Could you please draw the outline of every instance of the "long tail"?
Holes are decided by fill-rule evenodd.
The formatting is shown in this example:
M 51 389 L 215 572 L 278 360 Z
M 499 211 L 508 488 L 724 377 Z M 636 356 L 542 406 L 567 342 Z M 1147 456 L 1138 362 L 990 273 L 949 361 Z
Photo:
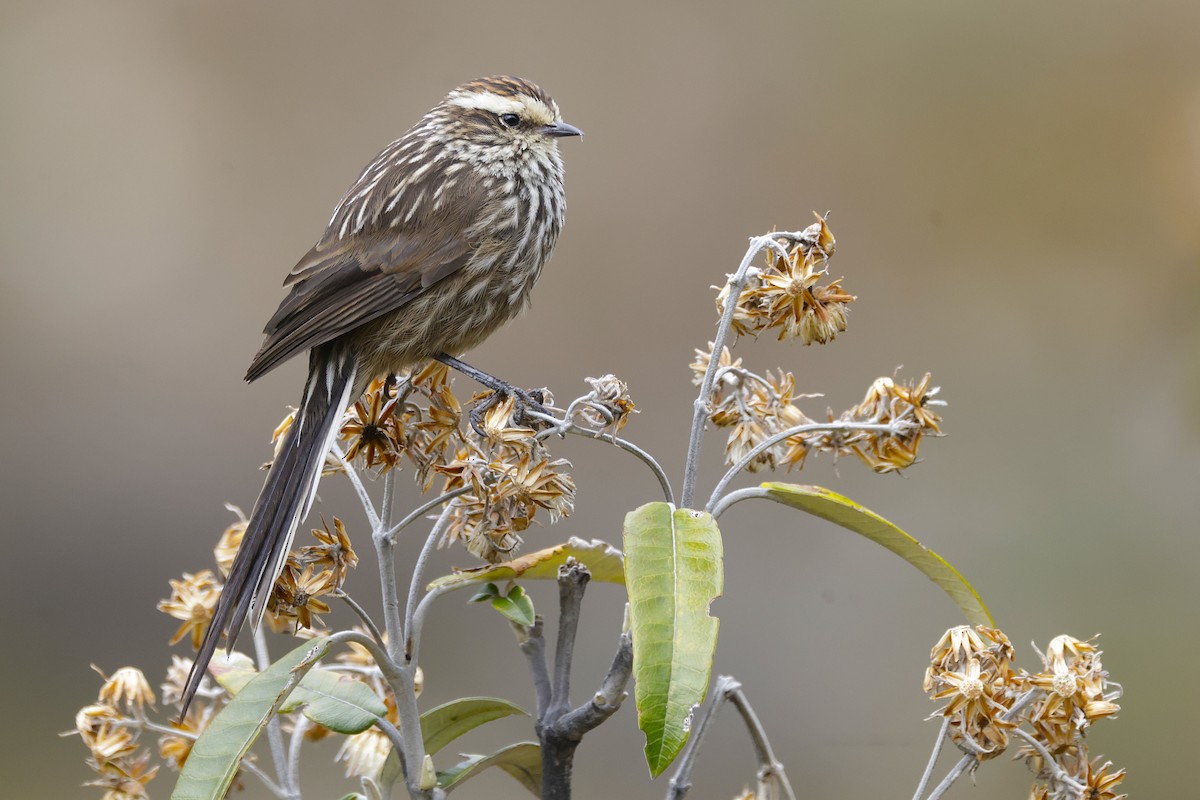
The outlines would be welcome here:
M 355 356 L 345 344 L 335 341 L 310 351 L 310 369 L 302 404 L 278 454 L 272 464 L 248 522 L 247 528 L 183 691 L 181 717 L 186 714 L 223 632 L 231 649 L 248 616 L 257 627 L 274 584 L 283 567 L 298 525 L 305 518 L 314 499 L 324 460 L 336 437 L 343 411 L 349 405 L 356 375 Z

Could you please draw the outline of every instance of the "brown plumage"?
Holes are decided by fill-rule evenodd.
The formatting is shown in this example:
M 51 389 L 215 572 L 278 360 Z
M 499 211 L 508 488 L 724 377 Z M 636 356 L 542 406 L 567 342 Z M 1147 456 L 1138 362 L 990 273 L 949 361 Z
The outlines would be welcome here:
M 477 345 L 526 306 L 530 290 L 550 256 L 562 226 L 565 208 L 562 164 L 555 139 L 581 133 L 562 121 L 556 102 L 534 84 L 511 76 L 475 80 L 457 87 L 412 128 L 373 159 L 337 205 L 322 238 L 292 270 L 284 284 L 291 290 L 265 328 L 266 340 L 247 371 L 246 380 L 254 380 L 303 350 L 309 350 L 309 374 L 300 408 L 265 481 L 183 694 L 183 712 L 187 709 L 223 632 L 231 645 L 248 616 L 257 623 L 298 526 L 307 513 L 343 411 L 373 379 L 435 357 L 460 367 L 495 390 L 508 385 L 459 363 L 454 357 Z

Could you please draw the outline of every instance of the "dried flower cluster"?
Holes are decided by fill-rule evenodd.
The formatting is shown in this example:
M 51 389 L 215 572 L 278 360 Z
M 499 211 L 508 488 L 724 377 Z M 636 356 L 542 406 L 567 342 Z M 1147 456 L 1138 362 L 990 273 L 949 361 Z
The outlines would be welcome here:
M 767 251 L 767 263 L 765 269 L 752 271 L 737 298 L 732 323 L 737 335 L 756 334 L 768 329 L 777 329 L 779 340 L 798 338 L 805 344 L 828 343 L 846 329 L 848 305 L 856 299 L 841 288 L 841 279 L 818 285 L 828 275 L 827 264 L 835 249 L 835 240 L 823 216 L 817 215 L 818 222 L 808 227 L 796 238 L 780 238 L 779 243 L 787 253 L 786 259 L 772 248 Z M 728 282 L 719 292 L 716 302 L 719 313 L 723 314 L 731 292 L 731 286 Z
M 934 398 L 940 389 L 931 386 L 928 372 L 919 383 L 901 383 L 886 377 L 875 380 L 862 402 L 836 417 L 831 410 L 821 424 L 805 415 L 794 403 L 795 399 L 820 396 L 796 394 L 794 374 L 781 370 L 760 375 L 742 366 L 742 358 L 734 359 L 726 346 L 721 353 L 709 402 L 709 418 L 715 425 L 731 429 L 726 443 L 726 462 L 731 465 L 739 463 L 768 440 L 799 426 L 812 426 L 780 440 L 752 457 L 746 468 L 753 473 L 763 468 L 802 468 L 810 452 L 856 456 L 878 473 L 897 471 L 916 463 L 918 447 L 924 435 L 940 435 L 940 418 L 932 409 L 945 403 Z M 692 366 L 694 383 L 701 384 L 712 356 L 712 342 L 706 350 L 697 350 Z
M 480 558 L 494 562 L 502 560 L 522 541 L 519 534 L 531 524 L 539 510 L 544 510 L 551 523 L 570 514 L 574 504 L 575 484 L 567 470 L 570 463 L 563 459 L 554 459 L 536 437 L 536 430 L 514 422 L 514 400 L 510 397 L 491 405 L 482 419 L 483 436 L 464 436 L 453 460 L 435 469 L 446 477 L 445 491 L 470 490 L 451 501 L 449 522 L 444 542 L 461 540 L 469 551 Z
M 1091 640 L 1080 640 L 1065 635 L 1054 638 L 1042 658 L 1043 670 L 1033 675 L 1012 667 L 1013 649 L 1004 633 L 992 628 L 959 626 L 948 630 L 931 651 L 931 664 L 925 674 L 924 689 L 933 699 L 950 701 L 937 714 L 949 720 L 951 739 L 964 751 L 982 761 L 1003 753 L 1014 730 L 1023 725 L 1030 728 L 1016 754 L 1037 776 L 1030 797 L 1045 800 L 1120 800 L 1114 789 L 1125 776 L 1124 770 L 1110 771 L 1111 763 L 1089 758 L 1085 736 L 1087 728 L 1097 720 L 1114 716 L 1119 710 L 1120 685 L 1110 682 L 1100 663 L 1100 652 Z
M 264 620 L 275 632 L 293 632 L 314 627 L 314 614 L 328 613 L 330 607 L 321 598 L 339 591 L 347 573 L 358 561 L 342 521 L 334 517 L 332 531 L 328 525 L 311 532 L 318 542 L 290 554 L 268 600 Z M 170 641 L 173 645 L 189 635 L 193 649 L 197 649 L 215 609 L 222 585 L 212 571 L 206 570 L 193 574 L 185 573 L 181 580 L 170 580 L 172 596 L 157 603 L 159 610 L 183 622 Z M 239 509 L 231 507 L 240 519 L 225 530 L 214 549 L 214 558 L 222 578 L 226 577 L 246 529 L 246 520 Z
M 156 775 L 159 767 L 150 765 L 151 752 L 142 749 L 138 741 L 141 730 L 138 722 L 145 719 L 146 706 L 154 707 L 154 696 L 143 673 L 132 667 L 123 667 L 108 677 L 100 673 L 104 681 L 95 704 L 83 707 L 76 715 L 75 730 L 69 733 L 79 735 L 91 754 L 87 764 L 99 777 L 84 784 L 105 789 L 104 800 L 138 800 L 148 797 L 145 787 Z

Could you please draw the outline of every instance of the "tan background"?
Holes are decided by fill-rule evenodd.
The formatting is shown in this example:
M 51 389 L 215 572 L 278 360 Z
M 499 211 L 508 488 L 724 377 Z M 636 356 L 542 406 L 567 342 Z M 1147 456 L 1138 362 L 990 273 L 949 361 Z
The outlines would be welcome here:
M 588 137 L 564 143 L 571 206 L 566 233 L 526 315 L 474 353 L 471 360 L 522 385 L 549 385 L 566 400 L 587 376 L 613 371 L 626 378 L 643 413 L 626 431 L 680 474 L 692 392 L 685 364 L 713 332 L 712 285 L 735 267 L 749 234 L 809 224 L 811 209 L 830 209 L 840 248 L 833 269 L 859 297 L 846 336 L 827 349 L 745 342 L 737 352 L 755 366 L 795 369 L 812 415 L 853 404 L 876 375 L 932 371 L 948 400 L 945 440 L 928 442 L 907 478 L 876 477 L 856 463 L 818 459 L 800 478 L 834 487 L 905 526 L 970 576 L 1032 669 L 1029 641 L 1102 632 L 1107 667 L 1128 689 L 1120 719 L 1095 729 L 1090 746 L 1131 770 L 1127 788 L 1143 798 L 1189 794 L 1195 737 L 1197 447 L 1200 377 L 1200 5 L 1189 3 L 493 3 L 420 9 L 401 2 L 78 2 L 6 4 L 0 11 L 0 351 L 3 362 L 4 482 L 2 767 L 6 797 L 92 796 L 79 742 L 55 738 L 99 685 L 87 665 L 139 664 L 159 681 L 173 623 L 153 609 L 173 575 L 209 566 L 211 543 L 230 518 L 222 503 L 253 503 L 271 428 L 300 391 L 302 365 L 293 363 L 250 388 L 240 380 L 287 270 L 319 234 L 333 204 L 364 163 L 459 81 L 503 70 L 541 81 Z M 959 617 L 939 592 L 898 559 L 842 531 L 777 508 L 740 507 L 724 518 L 727 575 L 717 667 L 742 679 L 805 797 L 909 797 L 936 731 L 919 684 L 930 644 Z M 449 599 L 435 613 L 427 646 L 428 706 L 463 693 L 499 693 L 530 704 L 529 683 L 511 636 L 490 612 Z M 657 492 L 639 465 L 600 445 L 574 439 L 555 448 L 577 464 L 578 513 L 560 528 L 531 530 L 533 547 L 574 535 L 618 539 L 623 512 Z M 577 765 L 579 797 L 658 797 L 667 786 L 648 782 L 631 707 L 585 741 Z M 703 756 L 696 797 L 728 798 L 754 776 L 751 750 L 735 718 L 722 718 Z M 589 593 L 575 695 L 586 698 L 607 665 L 619 628 L 621 592 L 599 585 Z M 1025 768 L 999 759 L 955 797 L 1024 797 Z M 311 797 L 335 797 L 354 788 L 328 765 L 328 744 L 308 759 Z M 531 735 L 525 723 L 506 721 L 461 743 L 475 752 Z M 365 526 L 346 492 L 328 486 L 323 509 L 346 516 L 366 556 Z M 464 790 L 468 796 L 521 797 L 500 773 Z M 377 606 L 369 556 L 350 588 Z M 705 448 L 705 486 L 719 474 L 717 437 Z M 458 551 L 440 556 L 438 570 L 469 561 Z M 169 795 L 167 774 L 151 785 L 155 798 Z

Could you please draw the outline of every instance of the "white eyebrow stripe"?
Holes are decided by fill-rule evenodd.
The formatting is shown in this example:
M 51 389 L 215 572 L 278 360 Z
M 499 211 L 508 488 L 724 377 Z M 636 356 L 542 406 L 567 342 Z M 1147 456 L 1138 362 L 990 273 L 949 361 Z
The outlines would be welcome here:
M 485 110 L 496 114 L 513 113 L 519 113 L 527 108 L 526 103 L 519 98 L 505 97 L 492 92 L 474 92 L 457 96 L 450 99 L 448 103 L 465 108 Z

